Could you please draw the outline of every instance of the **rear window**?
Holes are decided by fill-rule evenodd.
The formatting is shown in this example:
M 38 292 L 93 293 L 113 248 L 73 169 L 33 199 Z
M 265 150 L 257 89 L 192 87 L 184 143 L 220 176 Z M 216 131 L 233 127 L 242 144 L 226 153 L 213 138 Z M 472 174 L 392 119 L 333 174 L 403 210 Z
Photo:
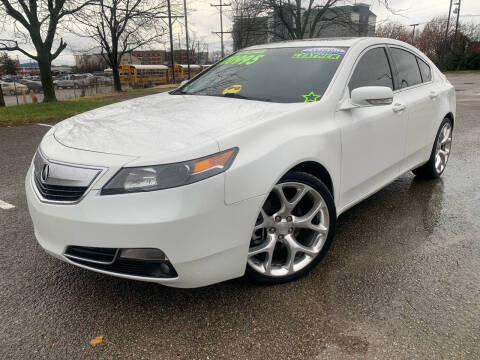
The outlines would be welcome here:
M 240 51 L 225 59 L 173 94 L 185 94 L 211 96 L 222 96 L 264 101 L 291 103 L 302 102 L 315 102 L 320 100 L 324 94 L 345 55 L 347 48 L 341 47 L 296 47 L 292 48 L 283 48 L 263 49 Z
M 413 54 L 404 50 L 396 48 L 391 49 L 392 56 L 397 68 L 398 74 L 398 79 L 400 87 L 404 88 L 416 85 L 422 83 L 419 67 L 417 63 L 416 58 Z

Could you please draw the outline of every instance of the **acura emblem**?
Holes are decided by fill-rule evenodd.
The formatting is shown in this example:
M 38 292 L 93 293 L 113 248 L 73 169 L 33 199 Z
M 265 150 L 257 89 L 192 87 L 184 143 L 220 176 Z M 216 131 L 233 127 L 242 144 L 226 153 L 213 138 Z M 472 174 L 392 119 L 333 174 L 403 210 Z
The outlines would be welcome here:
M 41 174 L 41 178 L 42 182 L 46 182 L 49 176 L 49 165 L 47 164 L 45 164 L 42 169 Z

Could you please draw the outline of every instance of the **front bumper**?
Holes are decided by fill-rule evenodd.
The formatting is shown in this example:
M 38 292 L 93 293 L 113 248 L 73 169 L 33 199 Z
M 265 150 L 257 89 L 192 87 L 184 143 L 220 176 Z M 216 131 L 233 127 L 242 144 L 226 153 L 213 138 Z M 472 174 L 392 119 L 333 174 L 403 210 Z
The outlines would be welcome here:
M 224 175 L 219 175 L 191 185 L 160 191 L 119 195 L 101 196 L 100 190 L 93 188 L 78 204 L 70 205 L 51 204 L 40 201 L 33 189 L 32 176 L 32 168 L 30 168 L 26 180 L 27 201 L 37 240 L 46 252 L 62 260 L 75 265 L 102 273 L 130 279 L 154 282 L 170 286 L 190 288 L 203 286 L 242 276 L 245 270 L 251 232 L 264 197 L 256 197 L 229 205 L 224 204 Z M 72 245 L 77 246 L 111 248 L 157 248 L 164 252 L 178 274 L 176 278 L 155 278 L 127 275 L 98 269 L 72 262 L 64 256 L 66 248 Z

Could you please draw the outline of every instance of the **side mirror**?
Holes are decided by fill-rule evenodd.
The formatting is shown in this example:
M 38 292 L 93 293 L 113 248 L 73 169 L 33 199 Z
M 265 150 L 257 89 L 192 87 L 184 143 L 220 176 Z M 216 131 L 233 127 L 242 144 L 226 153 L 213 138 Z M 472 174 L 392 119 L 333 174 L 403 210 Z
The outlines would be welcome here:
M 189 80 L 184 80 L 180 83 L 179 87 L 181 87 L 185 85 L 188 81 Z
M 351 93 L 351 104 L 358 106 L 372 106 L 389 105 L 393 103 L 393 91 L 391 88 L 382 86 L 364 86 L 366 87 L 355 88 Z

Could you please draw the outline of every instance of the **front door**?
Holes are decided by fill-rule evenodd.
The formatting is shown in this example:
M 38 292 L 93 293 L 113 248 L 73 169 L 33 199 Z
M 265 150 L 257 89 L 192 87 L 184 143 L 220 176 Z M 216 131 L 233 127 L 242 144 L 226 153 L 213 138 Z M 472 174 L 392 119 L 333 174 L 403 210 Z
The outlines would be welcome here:
M 404 156 L 406 131 L 405 122 L 405 106 L 395 94 L 393 104 L 356 108 L 337 112 L 336 119 L 340 121 L 342 137 L 342 151 L 341 202 L 343 208 L 349 207 L 383 186 L 399 175 L 399 164 Z M 387 86 L 394 89 L 392 71 L 384 46 L 378 46 L 365 51 L 358 60 L 348 86 L 350 92 L 356 88 L 366 86 Z

